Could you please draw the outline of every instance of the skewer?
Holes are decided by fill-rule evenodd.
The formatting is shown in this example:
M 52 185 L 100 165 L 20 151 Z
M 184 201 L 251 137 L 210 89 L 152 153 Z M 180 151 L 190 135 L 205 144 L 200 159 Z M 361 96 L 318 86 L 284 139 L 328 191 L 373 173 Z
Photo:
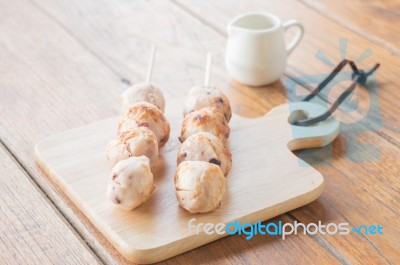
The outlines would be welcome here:
M 209 52 L 207 53 L 207 57 L 205 71 L 204 86 L 210 86 L 210 76 L 211 70 L 212 58 L 212 54 L 213 53 Z
M 152 45 L 151 48 L 151 50 L 149 62 L 147 71 L 146 82 L 149 84 L 151 81 L 153 69 L 154 61 L 156 50 L 156 45 Z

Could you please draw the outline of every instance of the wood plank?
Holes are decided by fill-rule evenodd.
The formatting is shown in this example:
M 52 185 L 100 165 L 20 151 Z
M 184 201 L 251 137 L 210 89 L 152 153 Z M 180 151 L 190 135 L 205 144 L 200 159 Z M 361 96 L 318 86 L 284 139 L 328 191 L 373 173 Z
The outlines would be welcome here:
M 398 133 L 382 128 L 377 133 L 369 132 L 359 135 L 361 143 L 372 143 L 381 148 L 381 159 L 379 163 L 350 163 L 343 154 L 346 149 L 346 135 L 351 135 L 352 131 L 356 130 L 360 131 L 363 127 L 356 123 L 346 126 L 342 129 L 343 134 L 333 146 L 333 167 L 324 164 L 318 156 L 327 155 L 327 152 L 309 152 L 309 157 L 313 165 L 320 162 L 318 168 L 326 177 L 328 183 L 326 191 L 323 195 L 321 200 L 293 213 L 295 217 L 304 222 L 314 222 L 320 220 L 348 221 L 356 225 L 368 221 L 372 223 L 384 223 L 389 235 L 380 237 L 335 238 L 327 236 L 322 237 L 345 257 L 348 261 L 357 263 L 372 262 L 399 262 L 398 257 L 395 253 L 400 244 L 396 239 L 400 234 L 395 228 L 399 223 L 393 224 L 392 220 L 396 220 L 399 213 L 397 200 L 399 184 L 396 178 L 399 173 L 398 163 L 399 159 L 398 146 L 393 146 L 393 142 L 398 143 L 399 138 Z M 390 90 L 399 79 L 391 70 L 400 68 L 398 59 L 394 57 L 386 50 L 335 24 L 303 5 L 292 1 L 271 1 L 262 3 L 254 1 L 238 1 L 233 4 L 227 1 L 211 2 L 203 1 L 199 4 L 189 6 L 183 1 L 178 1 L 178 5 L 201 20 L 207 15 L 207 25 L 224 35 L 224 29 L 229 20 L 238 14 L 261 9 L 278 14 L 285 18 L 297 18 L 305 24 L 306 32 L 305 38 L 289 60 L 290 64 L 286 72 L 292 76 L 308 74 L 319 74 L 330 69 L 314 59 L 314 55 L 322 46 L 324 52 L 331 58 L 335 58 L 334 49 L 337 38 L 345 36 L 349 38 L 352 43 L 358 43 L 348 47 L 350 58 L 361 53 L 364 47 L 371 47 L 375 53 L 363 65 L 372 65 L 376 59 L 385 62 L 378 74 L 379 80 L 383 80 L 379 93 L 383 120 L 388 124 L 396 128 L 398 123 L 398 115 L 395 106 L 396 98 Z M 347 146 L 347 151 L 354 152 L 358 150 L 357 145 Z M 359 97 L 365 100 L 366 92 L 361 90 Z M 386 141 L 388 134 L 391 141 Z
M 265 109 L 266 103 L 263 103 L 264 100 L 262 99 L 257 99 L 256 103 L 257 101 L 262 107 L 263 105 Z M 259 109 L 261 110 L 253 110 L 252 115 L 259 114 L 265 110 L 263 109 Z M 246 103 L 247 106 L 249 106 L 249 108 L 245 108 L 243 112 L 241 113 L 247 113 L 245 112 L 252 108 L 252 104 L 250 103 L 248 104 Z M 265 91 L 267 90 L 262 90 L 263 92 L 258 93 L 261 95 L 269 96 L 269 93 Z M 201 76 L 202 74 L 202 70 L 199 68 L 197 72 L 198 73 L 197 76 Z M 243 109 L 239 109 L 239 107 L 235 107 L 237 108 L 236 110 L 241 110 Z M 270 100 L 276 100 L 274 97 L 273 99 Z M 199 59 L 202 56 L 198 56 Z M 238 101 L 240 101 L 240 98 L 238 98 Z M 111 50 L 112 49 L 108 49 L 107 51 Z M 239 89 L 241 89 L 240 87 L 239 85 Z M 251 91 L 251 89 L 248 90 Z M 237 93 L 240 94 L 240 92 Z M 190 83 L 189 81 L 188 83 Z M 272 96 L 270 97 L 272 98 Z
M 122 10 L 117 7 L 113 7 L 121 16 L 117 19 L 110 20 L 106 17 L 100 21 L 96 20 L 95 8 L 91 9 L 86 5 L 81 8 L 78 4 L 68 12 L 61 12 L 64 8 L 68 11 L 68 6 L 50 1 L 42 8 L 49 13 L 55 12 L 58 21 L 67 27 L 70 32 L 84 30 L 86 34 L 75 34 L 85 45 L 90 46 L 97 55 L 102 57 L 111 67 L 128 76 L 132 76 L 132 69 L 136 67 L 127 59 L 133 57 L 130 47 L 138 47 L 142 53 L 146 52 L 147 46 L 131 37 L 124 34 L 128 25 L 137 25 L 145 19 L 141 16 L 126 16 L 130 9 L 143 13 L 152 12 L 147 8 L 134 3 L 128 3 L 126 8 Z M 204 51 L 211 50 L 217 53 L 215 72 L 213 78 L 223 87 L 229 87 L 224 68 L 223 56 L 224 42 L 213 32 L 207 31 L 209 36 L 205 42 L 197 41 L 201 32 L 194 32 L 188 27 L 196 27 L 196 24 L 181 25 L 174 15 L 170 20 L 171 26 L 174 33 L 170 39 L 165 34 L 159 37 L 159 28 L 166 24 L 164 20 L 161 24 L 152 23 L 147 26 L 146 37 L 140 35 L 142 39 L 147 38 L 161 45 L 167 45 L 165 52 L 159 52 L 158 65 L 172 65 L 166 70 L 170 71 L 167 80 L 161 76 L 155 76 L 155 82 L 165 88 L 170 93 L 176 93 L 173 95 L 183 95 L 180 89 L 169 89 L 175 81 L 172 77 L 178 72 L 183 71 L 197 78 L 180 79 L 178 83 L 171 87 L 179 87 L 183 90 L 202 80 L 203 70 L 202 65 L 198 63 L 204 60 L 201 53 L 190 59 L 188 66 L 179 58 L 191 56 L 186 49 L 189 45 L 191 35 L 185 33 L 191 31 L 196 39 L 196 43 L 192 45 L 193 50 Z M 287 72 L 293 76 L 301 76 L 305 74 L 324 74 L 331 70 L 331 66 L 324 65 L 313 57 L 319 47 L 328 47 L 327 57 L 335 58 L 334 62 L 339 61 L 338 54 L 337 38 L 332 38 L 319 29 L 317 36 L 313 36 L 313 42 L 307 44 L 306 49 L 313 54 L 311 60 L 307 53 L 300 54 L 295 52 L 290 61 L 301 62 L 303 72 L 293 64 Z M 396 139 L 400 121 L 396 115 L 382 107 L 382 114 L 384 126 L 385 137 L 390 136 L 389 140 L 400 144 Z M 86 28 L 81 29 L 79 19 L 70 20 L 71 17 L 79 16 L 79 12 L 86 12 L 94 18 L 82 20 Z M 398 96 L 390 90 L 380 91 L 381 100 L 391 99 Z M 221 17 L 226 23 L 214 27 L 219 32 L 224 32 L 226 24 L 232 16 Z M 179 35 L 179 44 L 184 47 L 175 48 L 176 38 L 176 30 L 180 27 L 184 27 L 183 33 Z M 364 51 L 361 45 L 355 51 L 352 47 L 351 53 L 358 55 Z M 279 8 L 284 17 L 286 10 L 283 5 L 277 5 L 275 9 Z M 371 59 L 364 62 L 363 66 L 369 66 L 374 63 Z M 361 97 L 368 97 L 367 91 L 360 90 Z M 131 34 L 139 35 L 138 29 L 133 28 Z M 138 63 L 142 65 L 146 63 L 146 59 L 141 59 Z M 325 39 L 324 45 L 319 39 L 323 34 Z M 211 22 L 216 19 L 211 16 L 207 20 Z M 143 76 L 140 72 L 143 67 L 138 67 L 139 76 Z M 319 72 L 312 72 L 307 69 L 317 69 Z M 395 132 L 385 127 L 394 128 Z M 368 42 L 365 47 L 370 47 Z M 175 12 L 179 17 L 183 16 Z M 107 25 L 115 25 L 111 28 Z M 377 73 L 381 76 L 381 70 Z M 133 77 L 139 81 L 139 77 Z M 305 46 L 303 41 L 300 45 Z M 103 2 L 103 6 L 108 5 Z M 160 7 L 160 12 L 164 11 Z M 351 35 L 355 35 L 348 31 Z M 243 115 L 247 115 L 244 111 Z
M 364 1 L 360 0 L 346 1 L 322 0 L 324 1 L 300 0 L 310 7 L 336 22 L 366 38 L 390 50 L 395 54 L 400 55 L 400 4 L 398 1 L 388 0 L 374 0 Z
M 40 190 L 30 181 L 29 177 L 4 148 L 1 144 L 0 147 L 0 166 L 2 170 L 0 176 L 0 207 L 1 211 L 0 220 L 0 263 L 5 264 L 98 264 L 99 262 L 94 254 L 66 222 L 64 218 L 53 207 L 50 202 Z
M 0 136 L 2 141 L 29 173 L 34 182 L 38 185 L 70 223 L 96 252 L 100 259 L 106 263 L 111 264 L 118 261 L 118 254 L 115 258 L 112 251 L 99 251 L 103 249 L 110 249 L 107 240 L 96 238 L 93 234 L 93 228 L 88 222 L 83 223 L 82 218 L 64 197 L 60 191 L 38 172 L 33 161 L 33 148 L 36 143 L 52 133 L 79 126 L 100 119 L 117 114 L 119 110 L 118 97 L 121 91 L 128 86 L 124 81 L 122 77 L 116 74 L 99 59 L 68 34 L 61 26 L 55 23 L 28 1 L 17 1 L 12 4 L 6 1 L 0 1 L 0 17 L 2 18 L 0 40 L 0 56 L 1 60 L 0 67 L 2 74 L 0 78 L 0 107 L 1 111 Z
M 189 213 L 178 206 L 172 181 L 176 168 L 177 147 L 181 144 L 177 138 L 172 138 L 160 151 L 162 161 L 153 172 L 155 191 L 150 199 L 133 211 L 122 211 L 115 208 L 105 195 L 109 170 L 104 147 L 114 135 L 118 118 L 109 119 L 52 136 L 40 142 L 35 149 L 36 161 L 46 174 L 56 182 L 76 205 L 128 260 L 139 263 L 151 263 L 161 261 L 228 235 L 208 235 L 202 232 L 196 235 L 187 228 L 191 219 L 196 218 L 196 223 L 228 223 L 236 220 L 242 223 L 264 221 L 314 201 L 322 192 L 325 186 L 323 176 L 311 167 L 299 166 L 299 159 L 290 151 L 293 150 L 320 146 L 328 144 L 335 139 L 339 130 L 339 122 L 335 119 L 330 119 L 311 128 L 292 127 L 287 121 L 290 111 L 295 109 L 302 110 L 314 116 L 327 110 L 316 103 L 299 102 L 289 107 L 286 103 L 278 106 L 265 115 L 256 119 L 248 119 L 233 115 L 229 123 L 231 130 L 228 141 L 232 156 L 232 167 L 227 178 L 226 193 L 219 208 L 213 212 L 195 215 Z M 170 102 L 165 111 L 166 117 L 171 125 L 171 135 L 179 135 L 182 122 L 182 111 L 185 100 L 177 98 Z M 290 144 L 291 150 L 286 148 Z
M 293 1 L 279 1 L 275 0 L 264 3 L 259 3 L 254 1 L 247 2 L 239 0 L 233 4 L 228 4 L 224 1 L 215 4 L 213 8 L 209 6 L 210 2 L 206 1 L 201 4 L 190 6 L 181 1 L 177 0 L 183 9 L 197 17 L 201 22 L 207 13 L 206 24 L 226 37 L 226 26 L 232 18 L 240 14 L 257 10 L 272 12 L 285 20 L 293 18 L 302 21 L 306 28 L 303 40 L 289 58 L 286 72 L 290 77 L 317 76 L 323 77 L 330 73 L 334 65 L 341 61 L 339 38 L 347 39 L 346 58 L 356 60 L 365 52 L 371 55 L 358 63 L 363 68 L 371 67 L 377 62 L 383 62 L 377 74 L 380 114 L 382 118 L 382 126 L 377 124 L 380 133 L 384 133 L 384 137 L 389 137 L 389 140 L 400 146 L 399 135 L 400 129 L 400 118 L 393 106 L 393 102 L 400 100 L 400 96 L 393 88 L 397 86 L 398 78 L 396 69 L 400 69 L 400 57 L 384 48 L 327 19 L 303 4 Z M 329 65 L 319 59 L 316 55 L 321 52 L 334 64 Z M 357 89 L 360 97 L 367 98 L 371 96 L 366 89 Z M 334 89 L 339 93 L 347 84 L 341 81 Z M 323 92 L 325 100 L 328 96 Z
M 202 80 L 203 72 L 202 67 L 206 50 L 215 50 L 214 45 L 222 45 L 221 40 L 203 39 L 204 29 L 201 23 L 197 23 L 194 31 L 191 24 L 197 22 L 179 9 L 167 3 L 137 2 L 105 2 L 101 3 L 59 2 L 60 13 L 55 14 L 57 18 L 71 18 L 70 23 L 80 19 L 76 29 L 67 27 L 53 18 L 51 12 L 42 13 L 30 3 L 21 1 L 10 4 L 2 2 L 0 10 L 1 17 L 5 18 L 0 28 L 3 33 L 0 37 L 0 58 L 8 58 L 0 64 L 1 73 L 0 80 L 2 87 L 0 101 L 2 114 L 0 118 L 0 134 L 5 143 L 12 151 L 34 179 L 96 252 L 103 261 L 110 264 L 127 262 L 114 252 L 108 243 L 70 203 L 61 192 L 38 173 L 32 161 L 32 146 L 48 135 L 97 120 L 115 115 L 119 112 L 118 95 L 127 85 L 126 80 L 137 82 L 144 78 L 143 65 L 148 59 L 143 55 L 151 42 L 159 43 L 166 52 L 160 53 L 157 60 L 160 65 L 169 65 L 155 72 L 155 81 L 163 86 L 165 93 L 185 95 L 188 87 Z M 342 260 L 339 254 L 327 246 L 320 246 L 318 242 L 309 237 L 301 235 L 285 241 L 276 240 L 266 237 L 257 238 L 249 244 L 241 237 L 230 237 L 228 246 L 222 241 L 178 257 L 168 262 L 185 264 L 200 261 L 211 263 L 210 249 L 216 255 L 215 259 L 222 263 L 263 264 L 267 257 L 274 257 L 277 263 L 290 264 L 296 261 L 305 264 L 319 263 L 323 261 L 329 264 L 334 264 Z M 254 94 L 255 101 L 261 107 L 255 109 L 252 102 L 233 106 L 236 111 L 252 116 L 259 115 L 279 102 L 285 101 L 282 85 L 276 85 L 272 93 L 277 95 L 271 101 L 260 99 Z M 99 33 L 97 41 L 93 46 L 110 54 L 100 56 L 87 48 L 90 43 L 83 42 L 82 39 L 95 36 Z M 152 37 L 132 26 L 131 17 L 137 17 L 136 23 L 152 25 Z M 214 67 L 213 78 L 218 77 L 226 82 L 223 67 Z M 97 32 L 90 27 L 101 26 L 107 29 L 114 24 L 114 29 L 108 38 L 101 29 Z M 246 88 L 237 87 L 228 93 L 242 95 Z M 156 9 L 160 22 L 149 15 Z M 166 29 L 161 40 L 158 36 L 161 27 Z M 235 97 L 233 102 L 241 102 L 240 97 Z M 111 65 L 115 57 L 121 60 Z M 266 90 L 261 90 L 259 96 L 266 94 Z M 191 22 L 186 28 L 183 22 Z M 221 57 L 215 61 L 222 63 Z M 181 42 L 185 46 L 177 47 Z M 292 255 L 286 255 L 289 249 Z M 78 33 L 75 37 L 71 32 Z M 166 38 L 170 43 L 163 42 Z
M 182 255 L 166 261 L 165 264 L 178 265 L 185 265 L 189 262 L 196 265 L 201 264 L 245 264 L 264 265 L 267 261 L 276 264 L 346 264 L 346 262 L 331 246 L 326 246 L 326 251 L 322 249 L 318 242 L 311 237 L 302 235 L 294 236 L 287 239 L 283 240 L 278 236 L 267 235 L 254 237 L 250 240 L 246 240 L 244 236 L 230 236 L 220 240 L 213 242 Z M 294 220 L 286 215 L 282 215 L 270 220 L 276 224 L 280 221 L 293 224 Z

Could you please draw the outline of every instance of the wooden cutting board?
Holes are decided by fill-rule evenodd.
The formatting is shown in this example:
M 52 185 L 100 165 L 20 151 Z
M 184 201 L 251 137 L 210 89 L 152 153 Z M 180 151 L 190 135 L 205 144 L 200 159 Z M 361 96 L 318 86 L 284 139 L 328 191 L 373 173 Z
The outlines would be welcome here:
M 196 222 L 226 223 L 237 220 L 241 223 L 263 221 L 309 203 L 317 198 L 323 190 L 324 182 L 322 175 L 313 168 L 300 161 L 290 150 L 325 146 L 331 142 L 339 132 L 339 122 L 332 118 L 315 126 L 305 127 L 292 126 L 288 121 L 290 113 L 291 119 L 299 115 L 316 116 L 325 111 L 324 107 L 310 103 L 293 103 L 277 106 L 264 116 L 252 119 L 242 118 L 234 114 L 230 123 L 231 129 L 229 145 L 233 155 L 233 167 L 227 178 L 227 190 L 220 208 L 207 214 L 191 214 L 180 208 L 175 197 L 173 178 L 176 167 L 176 155 L 179 144 L 178 138 L 182 121 L 182 112 L 184 99 L 169 101 L 165 114 L 171 125 L 170 141 L 161 150 L 158 167 L 154 174 L 156 187 L 151 199 L 132 211 L 124 211 L 115 207 L 106 197 L 106 188 L 110 170 L 106 158 L 106 144 L 115 135 L 118 118 L 109 119 L 51 136 L 39 143 L 35 150 L 37 164 L 48 177 L 52 179 L 125 258 L 136 263 L 152 263 L 163 260 L 208 243 L 226 235 L 210 235 L 189 233 L 188 221 L 195 216 Z

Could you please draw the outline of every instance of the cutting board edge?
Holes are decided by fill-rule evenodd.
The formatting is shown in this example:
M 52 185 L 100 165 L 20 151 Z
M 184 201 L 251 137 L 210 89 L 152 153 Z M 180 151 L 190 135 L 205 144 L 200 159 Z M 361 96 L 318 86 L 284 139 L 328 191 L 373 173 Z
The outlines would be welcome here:
M 227 234 L 221 235 L 206 235 L 204 232 L 198 235 L 194 235 L 166 244 L 152 248 L 140 249 L 130 245 L 115 234 L 110 236 L 110 232 L 103 227 L 97 222 L 95 222 L 93 217 L 88 216 L 88 211 L 82 208 L 76 200 L 75 196 L 68 191 L 63 183 L 61 178 L 51 168 L 40 153 L 40 147 L 41 143 L 45 142 L 47 138 L 40 142 L 35 146 L 34 155 L 36 165 L 46 177 L 52 181 L 75 206 L 76 209 L 103 235 L 100 235 L 110 242 L 112 246 L 128 260 L 135 263 L 144 264 L 150 264 L 162 261 L 168 259 L 227 236 Z M 307 192 L 269 207 L 267 207 L 237 219 L 240 223 L 247 222 L 254 223 L 258 221 L 265 221 L 282 214 L 305 205 L 317 199 L 322 193 L 326 184 L 324 178 L 318 171 L 314 169 L 316 176 L 320 179 L 320 183 Z M 179 244 L 181 241 L 185 241 L 185 244 Z M 123 246 L 120 242 L 124 242 Z
M 192 235 L 177 241 L 154 248 L 144 249 L 139 249 L 133 248 L 126 250 L 122 249 L 118 249 L 123 256 L 130 261 L 140 264 L 151 264 L 165 260 L 202 246 L 230 235 L 227 234 L 215 236 L 202 233 L 198 235 Z M 321 178 L 321 182 L 320 185 L 309 191 L 298 196 L 274 205 L 272 207 L 268 207 L 252 213 L 237 219 L 235 219 L 242 223 L 247 222 L 254 223 L 260 221 L 265 221 L 287 212 L 303 206 L 317 199 L 322 193 L 326 184 L 326 183 L 322 175 L 318 172 Z M 177 247 L 179 242 L 185 240 L 186 247 L 182 248 L 181 246 L 179 250 L 174 250 L 174 247 Z M 187 240 L 194 244 L 193 245 L 187 244 Z M 169 254 L 165 254 L 167 249 Z

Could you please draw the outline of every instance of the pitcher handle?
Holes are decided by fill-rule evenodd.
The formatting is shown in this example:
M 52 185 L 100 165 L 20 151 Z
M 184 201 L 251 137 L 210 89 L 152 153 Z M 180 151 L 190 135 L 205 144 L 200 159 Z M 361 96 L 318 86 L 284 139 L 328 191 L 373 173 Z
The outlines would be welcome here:
M 299 43 L 303 36 L 304 32 L 304 28 L 302 24 L 299 21 L 295 20 L 289 20 L 285 22 L 284 21 L 283 26 L 285 32 L 291 27 L 297 27 L 298 30 L 296 34 L 290 44 L 288 45 L 287 50 L 287 55 L 290 55 L 294 49 Z

